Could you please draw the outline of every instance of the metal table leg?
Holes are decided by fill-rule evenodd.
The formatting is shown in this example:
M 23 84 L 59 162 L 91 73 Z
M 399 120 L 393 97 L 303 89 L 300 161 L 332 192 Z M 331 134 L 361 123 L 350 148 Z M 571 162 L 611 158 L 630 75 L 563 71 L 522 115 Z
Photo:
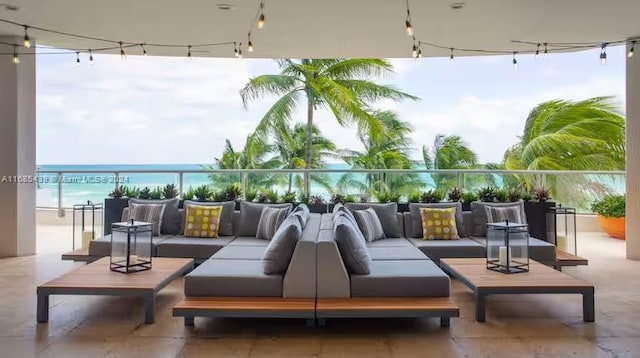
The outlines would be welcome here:
M 485 301 L 486 295 L 478 293 L 475 294 L 476 300 L 476 321 L 479 322 L 485 322 Z
M 49 296 L 48 294 L 38 293 L 37 296 L 37 322 L 44 323 L 44 322 L 48 322 L 49 308 Z

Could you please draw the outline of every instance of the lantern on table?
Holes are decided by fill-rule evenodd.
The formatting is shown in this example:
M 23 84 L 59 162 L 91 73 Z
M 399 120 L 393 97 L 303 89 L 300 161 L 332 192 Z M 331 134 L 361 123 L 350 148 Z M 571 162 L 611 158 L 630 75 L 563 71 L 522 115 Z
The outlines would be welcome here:
M 129 221 L 114 223 L 112 224 L 111 243 L 111 258 L 110 267 L 112 271 L 124 273 L 132 273 L 151 269 L 152 261 L 152 223 L 147 222 L 135 221 L 133 219 Z
M 496 271 L 504 273 L 517 273 L 529 271 L 529 236 L 527 224 L 513 223 L 508 221 L 489 223 L 487 225 L 486 255 L 487 268 Z
M 559 206 L 550 208 L 547 214 L 548 237 L 552 239 L 552 243 L 556 246 L 558 250 L 569 253 L 571 252 L 576 256 L 577 254 L 576 208 L 562 207 L 562 205 L 557 205 Z
M 75 251 L 78 238 L 81 238 L 81 247 L 86 249 L 89 245 L 89 242 L 95 239 L 96 233 L 102 229 L 97 230 L 96 226 L 102 226 L 103 204 L 95 204 L 88 200 L 86 204 L 73 204 L 73 227 L 72 250 Z

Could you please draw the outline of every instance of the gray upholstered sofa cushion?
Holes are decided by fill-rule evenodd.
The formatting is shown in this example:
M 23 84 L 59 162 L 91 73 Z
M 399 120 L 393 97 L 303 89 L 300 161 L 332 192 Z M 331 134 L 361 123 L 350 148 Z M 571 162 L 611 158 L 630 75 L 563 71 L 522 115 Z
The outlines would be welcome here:
M 236 246 L 227 245 L 222 248 L 218 251 L 211 257 L 214 259 L 223 259 L 246 260 L 261 260 L 264 253 L 266 249 L 266 246 L 244 246 L 240 245 Z
M 529 240 L 529 255 L 530 259 L 549 265 L 553 265 L 556 260 L 556 247 L 551 243 L 536 238 L 530 237 Z M 484 247 L 486 246 L 486 237 L 472 237 L 472 239 L 480 244 Z
M 240 223 L 237 232 L 237 236 L 256 236 L 257 229 L 263 208 L 267 207 L 278 208 L 291 208 L 292 204 L 288 203 L 282 204 L 266 204 L 241 201 L 240 204 Z
M 162 257 L 178 257 L 200 259 L 206 259 L 210 257 L 233 240 L 233 237 L 203 238 L 186 238 L 182 236 L 178 236 L 163 241 L 158 244 L 157 252 L 157 256 Z
M 233 235 L 233 218 L 235 207 L 235 201 L 215 202 L 204 202 L 185 200 L 183 207 L 185 207 L 190 204 L 192 205 L 205 206 L 222 206 L 222 212 L 221 212 L 219 228 L 218 233 L 221 236 L 229 236 Z M 185 233 L 184 232 L 184 222 L 180 223 L 181 230 L 181 234 Z M 182 214 L 181 216 L 181 220 L 185 220 Z
M 438 265 L 441 258 L 480 258 L 485 257 L 485 250 L 483 245 L 469 238 L 462 238 L 455 240 L 425 240 L 417 238 L 411 238 L 410 240 L 415 246 Z
M 103 237 L 90 241 L 89 246 L 88 252 L 90 256 L 111 256 L 111 233 Z M 163 235 L 152 238 L 152 255 L 156 256 L 157 252 L 157 246 L 159 243 L 171 238 L 176 237 L 173 235 Z
M 426 260 L 430 259 L 418 249 L 415 247 L 408 247 L 401 246 L 397 247 L 368 247 L 368 251 L 373 261 L 374 260 Z
M 276 232 L 287 217 L 288 217 L 290 208 L 271 208 L 267 207 L 262 210 L 261 214 L 256 231 L 256 238 L 261 239 L 267 240 L 271 240 L 274 236 Z M 295 218 L 298 223 L 300 223 L 299 219 Z
M 161 234 L 168 234 L 175 235 L 179 234 L 180 226 L 180 216 L 178 212 L 179 200 L 177 197 L 172 199 L 155 200 L 133 199 L 129 199 L 129 206 L 133 203 L 138 204 L 164 204 L 165 208 L 163 213 L 160 231 Z
M 367 248 L 382 247 L 411 247 L 413 246 L 407 239 L 403 238 L 385 238 L 385 239 L 374 241 L 375 242 L 366 243 Z
M 410 203 L 409 206 L 410 224 L 411 226 L 405 229 L 407 237 L 422 238 L 423 234 L 422 219 L 420 209 L 424 207 L 429 208 L 443 209 L 448 208 L 455 208 L 456 210 L 455 217 L 457 230 L 460 237 L 466 237 L 467 235 L 462 212 L 462 204 L 458 201 L 453 203 Z
M 372 208 L 369 208 L 364 210 L 355 210 L 353 213 L 358 226 L 364 237 L 367 242 L 371 242 L 382 239 L 386 238 L 383 228 L 379 219 L 376 213 Z M 350 216 L 346 212 L 340 215 Z
M 258 260 L 225 260 L 209 259 L 185 276 L 184 283 L 185 296 L 241 297 L 282 297 L 282 283 L 283 277 L 279 275 L 267 275 L 263 273 L 262 261 Z
M 351 297 L 445 297 L 450 295 L 450 279 L 439 267 L 430 260 L 374 260 L 371 265 L 371 272 L 367 275 L 359 275 L 351 274 Z
M 297 243 L 300 239 L 302 235 L 302 229 L 300 221 L 295 215 L 291 215 L 284 220 L 273 236 L 262 257 L 263 266 L 265 274 L 282 274 L 286 271 Z
M 228 244 L 228 246 L 257 246 L 264 247 L 268 246 L 269 242 L 270 241 L 254 238 L 256 237 L 236 237 L 235 239 Z
M 398 221 L 397 214 L 397 203 L 346 203 L 345 207 L 351 211 L 358 210 L 363 210 L 371 208 L 375 211 L 382 225 L 386 237 L 403 237 L 402 227 Z
M 292 214 L 297 216 L 300 220 L 300 222 L 303 229 L 305 227 L 310 215 L 310 211 L 307 205 L 305 204 L 300 204 L 294 208 L 292 212 Z
M 349 273 L 368 274 L 370 269 L 371 259 L 366 248 L 364 238 L 359 230 L 350 219 L 343 215 L 339 215 L 334 218 L 335 226 L 334 231 L 335 240 L 337 244 L 340 254 L 345 265 Z
M 473 223 L 472 228 L 472 233 L 468 236 L 485 237 L 487 232 L 487 217 L 486 213 L 485 206 L 504 207 L 518 207 L 521 212 L 521 217 L 523 221 L 523 224 L 527 224 L 526 214 L 524 208 L 524 202 L 521 200 L 517 202 L 507 203 L 496 203 L 476 202 L 472 202 L 471 205 L 472 219 Z

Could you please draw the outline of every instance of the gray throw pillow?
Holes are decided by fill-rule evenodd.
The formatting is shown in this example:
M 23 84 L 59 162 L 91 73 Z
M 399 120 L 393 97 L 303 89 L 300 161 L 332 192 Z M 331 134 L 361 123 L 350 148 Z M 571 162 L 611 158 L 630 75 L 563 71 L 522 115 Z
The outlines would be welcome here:
M 364 210 L 371 207 L 376 213 L 380 221 L 387 238 L 398 238 L 403 236 L 402 230 L 402 226 L 399 224 L 397 216 L 397 203 L 346 203 L 345 207 L 351 211 L 358 210 Z
M 336 205 L 336 207 L 333 212 L 334 216 L 339 214 L 343 214 L 349 217 L 352 221 L 357 223 L 356 219 L 352 211 L 351 212 L 348 208 L 341 204 L 338 204 L 341 206 Z
M 271 240 L 279 227 L 289 215 L 289 208 L 263 208 L 256 232 L 256 238 L 261 239 L 267 240 Z
M 379 219 L 376 213 L 372 208 L 369 208 L 365 210 L 355 210 L 353 213 L 359 228 L 367 242 L 372 242 L 376 240 L 385 239 L 386 237 Z
M 440 209 L 455 208 L 456 210 L 455 216 L 457 232 L 460 237 L 464 237 L 468 236 L 465 225 L 463 215 L 462 204 L 459 202 L 448 202 L 444 203 L 409 203 L 409 211 L 411 222 L 411 227 L 407 229 L 408 233 L 407 236 L 418 238 L 422 238 L 423 236 L 422 218 L 420 208 L 431 208 Z
M 300 239 L 302 235 L 302 228 L 297 218 L 293 215 L 286 218 L 275 233 L 262 257 L 263 267 L 264 274 L 281 274 L 285 273 L 291 259 L 297 243 Z
M 300 204 L 293 210 L 292 215 L 296 215 L 300 221 L 302 228 L 304 228 L 305 227 L 307 222 L 310 215 L 310 211 L 307 205 L 305 204 Z
M 180 216 L 178 211 L 179 203 L 179 198 L 175 198 L 171 199 L 154 200 L 136 199 L 129 199 L 129 207 L 132 203 L 139 204 L 165 204 L 165 209 L 163 215 L 162 221 L 162 225 L 160 229 L 162 234 L 171 234 L 175 235 L 179 233 L 181 227 Z
M 522 224 L 522 219 L 519 207 L 512 206 L 510 207 L 504 207 L 484 206 L 485 211 L 487 218 L 487 222 L 490 223 L 504 222 L 507 221 L 511 223 L 515 223 Z
M 240 201 L 240 213 L 239 226 L 237 230 L 237 236 L 245 236 L 256 237 L 257 228 L 261 217 L 262 211 L 265 207 L 280 208 L 288 208 L 290 211 L 293 205 L 289 203 L 281 204 L 271 204 L 253 203 L 245 201 Z
M 152 236 L 159 236 L 161 233 L 162 221 L 163 216 L 166 206 L 165 204 L 145 204 L 131 203 L 129 207 L 129 215 L 128 220 L 140 221 L 145 222 L 152 223 Z
M 372 261 L 367 249 L 364 239 L 359 229 L 347 218 L 343 215 L 338 215 L 334 220 L 334 236 L 342 259 L 349 273 L 356 274 L 370 274 Z
M 222 206 L 222 210 L 220 218 L 218 236 L 233 236 L 233 218 L 235 207 L 235 201 L 215 202 L 203 202 L 197 201 L 185 200 L 183 205 L 185 208 L 188 204 L 202 206 Z M 182 222 L 180 226 L 181 230 L 180 234 L 183 234 L 184 230 L 184 222 Z M 179 216 L 184 219 L 183 215 Z
M 486 206 L 495 207 L 517 207 L 520 211 L 520 216 L 523 224 L 527 224 L 526 215 L 524 209 L 524 202 L 521 200 L 517 202 L 507 203 L 496 203 L 474 202 L 471 203 L 472 220 L 472 236 L 485 237 L 487 232 L 487 217 L 485 208 Z

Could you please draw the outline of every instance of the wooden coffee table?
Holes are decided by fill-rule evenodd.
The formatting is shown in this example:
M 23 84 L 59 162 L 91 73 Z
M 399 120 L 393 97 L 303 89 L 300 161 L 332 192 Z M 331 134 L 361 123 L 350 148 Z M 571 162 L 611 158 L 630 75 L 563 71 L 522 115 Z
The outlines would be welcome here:
M 594 295 L 594 285 L 561 272 L 557 271 L 552 268 L 534 261 L 530 261 L 530 272 L 506 274 L 486 269 L 486 259 L 470 258 L 472 259 L 441 259 L 440 263 L 443 270 L 447 272 L 473 290 L 476 300 L 476 321 L 485 322 L 485 296 L 495 294 L 581 294 L 583 298 L 583 318 L 585 322 L 593 322 L 595 318 Z
M 181 258 L 153 258 L 151 270 L 127 274 L 109 271 L 110 257 L 105 257 L 74 270 L 42 285 L 37 287 L 37 322 L 48 322 L 49 306 L 49 296 L 54 294 L 65 295 L 98 295 L 140 297 L 145 297 L 145 323 L 150 324 L 154 322 L 154 308 L 155 295 L 175 279 L 193 269 L 194 260 Z

